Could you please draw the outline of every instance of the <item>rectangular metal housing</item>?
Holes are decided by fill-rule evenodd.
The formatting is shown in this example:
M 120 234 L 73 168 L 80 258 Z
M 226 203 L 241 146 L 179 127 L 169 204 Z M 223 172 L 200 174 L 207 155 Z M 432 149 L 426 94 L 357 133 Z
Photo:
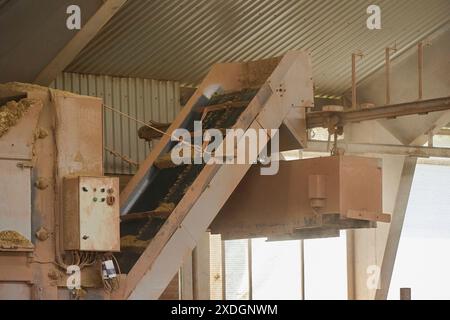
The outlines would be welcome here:
M 64 179 L 63 204 L 64 226 L 63 224 L 64 236 L 64 249 L 67 250 L 114 252 L 120 251 L 119 207 L 119 179 L 112 177 L 101 177 L 79 176 L 77 177 L 69 177 Z
M 18 161 L 12 160 L 0 160 L 0 231 L 4 231 L 9 230 L 18 232 L 28 239 L 31 239 L 31 175 L 30 168 L 19 168 L 17 165 Z
M 381 167 L 378 159 L 350 156 L 334 156 L 292 161 L 281 161 L 278 174 L 271 176 L 260 176 L 260 168 L 255 165 L 250 169 L 221 210 L 210 227 L 212 233 L 220 233 L 224 239 L 234 239 L 256 237 L 274 237 L 290 235 L 300 229 L 311 228 L 320 228 L 324 224 L 322 216 L 328 214 L 339 214 L 344 223 L 349 218 L 359 221 L 379 221 L 386 216 L 382 214 L 382 176 Z M 363 216 L 355 217 L 355 212 L 359 213 Z
M 30 240 L 31 238 L 32 178 L 31 172 L 36 128 L 40 114 L 43 108 L 42 102 L 35 100 L 28 100 L 32 103 L 29 108 L 17 122 L 9 128 L 7 132 L 0 137 L 0 231 L 16 231 L 25 237 Z M 0 98 L 4 103 L 22 98 L 27 98 L 26 93 L 5 90 L 5 88 L 0 88 Z

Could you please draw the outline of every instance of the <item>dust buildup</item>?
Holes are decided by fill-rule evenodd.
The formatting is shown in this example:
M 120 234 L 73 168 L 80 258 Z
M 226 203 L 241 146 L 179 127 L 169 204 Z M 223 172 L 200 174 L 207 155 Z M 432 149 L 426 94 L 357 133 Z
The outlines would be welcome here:
M 9 82 L 4 84 L 0 84 L 0 88 L 3 88 L 20 92 L 49 92 L 49 91 L 54 94 L 59 96 L 70 97 L 79 97 L 84 95 L 80 95 L 66 91 L 61 90 L 42 86 L 34 84 L 25 83 L 17 82 Z
M 11 127 L 15 126 L 30 107 L 30 106 L 36 102 L 35 100 L 31 99 L 23 99 L 18 102 L 14 101 L 10 101 L 5 105 L 0 107 L 0 137 L 2 137 Z
M 189 164 L 175 165 L 171 160 L 171 151 L 161 156 L 153 163 L 157 170 L 151 184 L 147 189 L 146 196 L 149 189 L 159 191 L 148 193 L 148 198 L 143 199 L 132 209 L 131 213 L 150 210 L 154 213 L 172 213 L 200 174 L 206 164 Z M 118 255 L 119 264 L 125 273 L 131 269 L 150 242 L 156 235 L 167 220 L 153 217 L 148 219 L 130 220 L 122 220 L 121 225 L 121 251 Z M 220 130 L 225 133 L 227 128 L 232 128 L 258 91 L 258 89 L 247 89 L 240 91 L 214 95 L 204 107 L 212 106 L 224 103 L 235 102 L 240 106 L 229 107 L 225 106 L 216 110 L 210 110 L 202 120 L 202 126 L 205 130 L 212 128 Z M 184 128 L 190 131 L 194 129 L 194 120 L 200 118 L 193 114 Z M 199 152 L 193 149 L 190 156 L 194 156 Z M 200 107 L 197 113 L 204 111 Z
M 175 208 L 176 207 L 175 203 L 171 203 L 161 202 L 159 206 L 153 211 L 158 212 L 172 212 Z
M 33 244 L 21 234 L 15 231 L 1 231 L 0 234 L 0 248 L 5 249 L 30 248 L 29 249 L 33 248 Z
M 148 245 L 150 241 L 151 240 L 141 240 L 136 237 L 137 236 L 132 235 L 129 235 L 121 237 L 121 248 L 132 248 L 141 249 L 143 252 Z

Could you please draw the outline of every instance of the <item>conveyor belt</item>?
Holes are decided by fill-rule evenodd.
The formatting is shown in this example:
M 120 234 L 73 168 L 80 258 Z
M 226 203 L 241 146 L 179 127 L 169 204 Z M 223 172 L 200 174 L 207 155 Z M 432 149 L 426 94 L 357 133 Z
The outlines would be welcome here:
M 176 166 L 171 160 L 171 150 L 178 143 L 165 134 L 140 166 L 138 171 L 121 194 L 122 232 L 123 236 L 120 264 L 127 274 L 121 295 L 128 299 L 158 299 L 182 264 L 186 255 L 192 252 L 203 233 L 207 230 L 220 210 L 256 159 L 256 155 L 250 155 L 249 162 L 238 165 L 213 164 L 205 166 L 193 164 Z M 301 128 L 305 109 L 313 106 L 313 87 L 310 54 L 304 51 L 291 51 L 282 57 L 256 61 L 215 64 L 168 129 L 168 134 L 179 128 L 184 128 L 193 136 L 194 120 L 202 120 L 202 130 L 213 128 L 226 135 L 226 128 L 236 128 L 248 134 L 254 130 L 278 129 L 286 120 L 288 129 L 299 142 L 304 135 Z M 258 141 L 257 151 L 262 152 L 267 146 L 267 141 Z M 221 92 L 211 97 L 211 91 Z M 236 141 L 240 144 L 241 138 L 237 137 Z
M 121 224 L 121 252 L 118 256 L 122 271 L 128 273 L 131 268 L 145 249 L 150 240 L 155 236 L 167 218 L 203 169 L 204 164 L 187 164 L 159 169 L 153 166 L 154 174 L 151 182 L 142 201 L 136 205 L 126 217 L 133 217 L 133 219 L 123 218 Z M 213 110 L 207 112 L 203 117 L 202 124 L 202 129 L 224 129 L 231 128 L 256 94 L 259 89 L 246 89 L 241 91 L 215 95 L 211 97 L 207 104 L 193 112 L 189 123 L 185 126 L 189 131 L 193 131 L 193 122 L 202 118 L 203 110 L 214 105 Z M 243 106 L 236 108 L 236 103 Z

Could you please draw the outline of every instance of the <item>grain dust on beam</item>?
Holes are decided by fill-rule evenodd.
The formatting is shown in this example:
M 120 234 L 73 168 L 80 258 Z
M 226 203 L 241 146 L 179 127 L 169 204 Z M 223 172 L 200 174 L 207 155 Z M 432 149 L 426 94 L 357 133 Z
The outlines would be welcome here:
M 0 234 L 0 248 L 3 249 L 31 249 L 33 248 L 33 244 L 26 238 L 18 232 L 14 231 L 6 230 L 8 231 L 1 231 Z
M 121 249 L 125 249 L 125 248 L 137 250 L 135 251 L 139 252 L 143 252 L 148 245 L 150 241 L 151 240 L 142 240 L 138 239 L 135 235 L 127 235 L 122 237 L 121 238 Z
M 15 126 L 32 105 L 37 101 L 33 99 L 24 98 L 18 102 L 14 101 L 10 101 L 6 103 L 6 105 L 0 107 L 0 137 L 2 137 L 11 127 Z

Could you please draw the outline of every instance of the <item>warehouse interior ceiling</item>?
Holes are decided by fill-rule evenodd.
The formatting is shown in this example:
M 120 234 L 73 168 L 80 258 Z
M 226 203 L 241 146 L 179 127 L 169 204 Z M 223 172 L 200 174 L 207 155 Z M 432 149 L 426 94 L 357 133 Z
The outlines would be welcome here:
M 27 0 L 0 0 L 0 71 L 0 82 L 16 81 L 33 82 L 39 74 L 58 54 L 71 39 L 75 36 L 75 32 L 65 27 L 66 7 L 73 3 L 73 0 L 54 1 L 50 0 L 33 1 Z M 85 9 L 82 18 L 82 23 L 87 22 L 103 3 L 99 0 L 78 0 L 77 3 Z
M 450 244 L 449 207 L 450 161 L 450 0 L 8 0 L 0 0 L 0 299 L 77 300 L 165 299 L 196 300 L 320 299 L 383 300 L 400 291 L 401 300 L 449 296 L 449 289 L 436 290 L 436 283 L 450 283 L 450 254 L 444 254 Z M 381 7 L 381 30 L 369 30 L 366 24 L 371 4 Z M 67 27 L 68 7 L 81 7 L 81 28 Z M 176 311 L 170 315 L 195 315 Z
M 367 8 L 374 1 L 364 0 L 339 1 L 289 0 L 228 0 L 220 1 L 198 0 L 152 0 L 129 0 L 66 69 L 66 71 L 91 74 L 103 74 L 180 81 L 183 85 L 195 86 L 205 75 L 213 63 L 220 62 L 255 60 L 280 55 L 291 49 L 303 48 L 312 51 L 314 69 L 313 73 L 317 94 L 328 96 L 339 96 L 350 87 L 351 54 L 361 50 L 365 57 L 357 63 L 358 79 L 363 79 L 384 65 L 384 47 L 397 45 L 398 50 L 392 57 L 400 55 L 437 31 L 450 26 L 450 0 L 423 0 L 380 0 L 375 3 L 381 7 L 382 29 L 374 31 L 366 28 Z

